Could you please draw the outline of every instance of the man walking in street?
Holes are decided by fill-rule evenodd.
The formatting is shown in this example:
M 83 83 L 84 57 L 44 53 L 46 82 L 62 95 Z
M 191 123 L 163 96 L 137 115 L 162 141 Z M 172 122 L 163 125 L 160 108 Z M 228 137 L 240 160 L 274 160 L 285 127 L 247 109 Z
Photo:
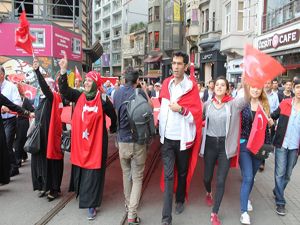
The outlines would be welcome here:
M 11 168 L 10 169 L 10 175 L 11 177 L 19 174 L 19 171 L 17 163 L 15 154 L 13 150 L 13 144 L 15 137 L 16 133 L 17 119 L 15 114 L 12 114 L 8 112 L 10 111 L 7 107 L 3 106 L 2 106 L 1 110 L 1 114 L 5 131 L 6 138 L 8 151 L 9 151 L 10 163 Z M 17 87 L 12 83 L 6 80 L 5 79 L 5 69 L 0 64 L 0 92 L 11 101 L 15 104 L 17 105 L 21 105 L 22 103 L 20 95 Z
M 141 194 L 142 186 L 143 175 L 147 153 L 146 150 L 146 144 L 139 144 L 134 140 L 128 116 L 126 110 L 126 104 L 123 102 L 129 101 L 135 93 L 138 82 L 139 72 L 131 69 L 129 67 L 125 73 L 125 85 L 115 92 L 113 97 L 113 101 L 114 105 L 118 118 L 118 133 L 117 137 L 119 150 L 119 156 L 122 170 L 123 174 L 123 183 L 125 199 L 125 207 L 128 212 L 128 225 L 137 225 L 141 222 L 137 214 L 137 210 Z M 148 104 L 152 107 L 152 103 L 148 96 L 144 90 L 139 89 L 139 93 L 147 100 L 148 100 Z
M 184 204 L 198 156 L 201 134 L 202 111 L 200 98 L 196 82 L 195 82 L 185 74 L 188 64 L 188 55 L 183 52 L 179 51 L 173 53 L 172 65 L 173 75 L 164 81 L 160 95 L 161 103 L 159 118 L 159 126 L 160 140 L 162 144 L 161 151 L 164 173 L 164 182 L 161 186 L 164 191 L 164 200 L 162 214 L 162 225 L 170 225 L 172 222 L 172 208 L 174 180 L 178 180 L 176 189 L 176 214 L 181 214 L 184 210 Z M 174 173 L 174 164 L 177 171 Z
M 282 216 L 286 215 L 285 205 L 286 201 L 284 196 L 284 192 L 291 177 L 292 171 L 296 164 L 298 159 L 300 142 L 300 80 L 295 79 L 293 86 L 295 97 L 286 99 L 283 100 L 277 110 L 274 111 L 271 115 L 272 119 L 278 119 L 278 123 L 273 143 L 275 147 L 275 188 L 273 189 L 273 193 L 275 197 L 276 209 L 277 214 Z

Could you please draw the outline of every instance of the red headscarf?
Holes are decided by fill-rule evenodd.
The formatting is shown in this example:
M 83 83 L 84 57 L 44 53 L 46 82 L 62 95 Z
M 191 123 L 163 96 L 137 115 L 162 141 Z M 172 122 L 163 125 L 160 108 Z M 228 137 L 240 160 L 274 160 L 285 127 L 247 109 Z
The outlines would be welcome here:
M 101 78 L 101 74 L 99 72 L 95 71 L 91 71 L 86 74 L 86 78 L 89 78 L 93 80 L 96 84 L 98 88 L 99 89 L 102 85 Z

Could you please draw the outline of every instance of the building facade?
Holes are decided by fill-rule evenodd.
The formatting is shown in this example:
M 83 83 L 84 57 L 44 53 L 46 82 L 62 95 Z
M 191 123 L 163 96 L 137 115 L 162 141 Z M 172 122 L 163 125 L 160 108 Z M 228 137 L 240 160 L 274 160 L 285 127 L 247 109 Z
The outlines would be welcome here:
M 73 48 L 83 53 L 82 54 L 81 64 L 78 69 L 86 71 L 90 70 L 94 59 L 93 54 L 102 55 L 102 49 L 101 47 L 97 53 L 93 51 L 93 45 L 91 31 L 91 22 L 92 20 L 90 11 L 92 8 L 92 0 L 61 0 L 57 1 L 49 0 L 30 0 L 26 1 L 10 0 L 4 0 L 0 2 L 0 22 L 18 23 L 18 18 L 22 10 L 21 3 L 24 2 L 24 7 L 29 21 L 36 24 L 45 24 L 54 23 L 64 28 L 81 36 L 80 41 L 73 42 L 68 48 Z M 35 33 L 39 38 L 44 40 L 46 39 L 45 32 Z
M 147 56 L 145 60 L 147 71 L 145 75 L 149 78 L 158 79 L 162 80 L 166 77 L 172 74 L 171 67 L 171 58 L 173 51 L 180 50 L 186 50 L 185 31 L 185 22 L 184 18 L 185 12 L 185 1 L 177 0 L 148 0 L 148 33 Z
M 200 77 L 199 71 L 200 67 L 200 51 L 198 45 L 198 39 L 201 31 L 200 22 L 200 10 L 199 8 L 200 0 L 187 0 L 186 3 L 186 14 L 185 18 L 186 22 L 185 21 L 186 27 L 186 31 L 187 49 L 186 51 L 189 55 L 191 60 L 195 59 L 194 60 L 195 70 L 195 75 L 199 81 Z
M 146 41 L 147 35 L 147 31 L 146 29 L 142 29 L 133 33 L 125 35 L 124 36 L 122 40 L 123 57 L 122 62 L 122 68 L 126 69 L 126 68 L 130 66 L 139 71 L 141 77 L 142 76 L 144 75 L 144 59 L 146 50 L 146 46 L 147 40 Z
M 128 0 L 124 1 L 120 0 L 94 0 L 93 27 L 93 37 L 94 41 L 99 40 L 103 47 L 104 52 L 99 62 L 101 69 L 102 74 L 108 76 L 120 76 L 123 70 L 122 65 L 122 36 L 128 34 L 130 27 L 133 23 L 147 21 L 147 8 L 143 0 Z
M 246 43 L 252 44 L 254 37 L 258 35 L 258 27 L 259 15 L 262 15 L 262 11 L 261 2 L 256 0 L 241 0 L 237 1 L 227 0 L 222 2 L 222 28 L 221 45 L 221 49 L 222 53 L 226 55 L 227 59 L 226 65 L 227 73 L 227 79 L 232 82 L 239 83 L 241 78 L 242 72 L 241 66 L 243 59 L 243 50 Z
M 300 1 L 294 0 L 291 1 L 287 0 L 280 1 L 274 0 L 264 0 L 262 3 L 263 12 L 259 21 L 260 23 L 260 33 L 254 40 L 254 46 L 260 50 L 272 56 L 280 62 L 286 68 L 286 72 L 279 77 L 280 80 L 292 79 L 296 75 L 300 75 L 300 24 Z

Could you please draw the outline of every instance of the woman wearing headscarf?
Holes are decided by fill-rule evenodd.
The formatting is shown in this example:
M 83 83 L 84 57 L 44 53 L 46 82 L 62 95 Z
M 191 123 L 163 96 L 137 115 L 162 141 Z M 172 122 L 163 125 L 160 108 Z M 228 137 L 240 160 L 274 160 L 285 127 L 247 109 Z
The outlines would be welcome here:
M 47 197 L 50 202 L 59 196 L 62 178 L 64 162 L 63 161 L 63 154 L 61 150 L 61 142 L 62 124 L 61 120 L 62 102 L 60 95 L 55 90 L 55 82 L 51 77 L 44 78 L 39 69 L 39 64 L 37 59 L 34 58 L 33 65 L 41 90 L 41 94 L 39 98 L 39 103 L 36 109 L 36 122 L 41 120 L 41 150 L 36 154 L 32 154 L 32 161 L 31 165 L 32 173 L 33 190 L 40 190 L 39 197 L 44 197 L 49 190 Z
M 10 170 L 9 153 L 7 148 L 6 139 L 2 118 L 0 115 L 0 147 L 1 145 L 0 152 L 0 184 L 8 184 L 10 180 Z M 3 95 L 0 92 L 0 108 L 2 113 L 7 112 L 10 110 L 19 113 L 20 116 L 34 116 L 30 112 L 18 106 L 13 103 Z
M 69 191 L 75 191 L 79 199 L 79 208 L 88 208 L 88 219 L 93 220 L 96 215 L 96 207 L 100 207 L 102 199 L 104 184 L 107 154 L 108 140 L 108 136 L 105 121 L 105 116 L 108 115 L 111 120 L 110 132 L 115 132 L 117 119 L 115 111 L 112 104 L 106 95 L 102 91 L 101 74 L 92 70 L 86 75 L 84 83 L 84 92 L 68 87 L 66 71 L 67 67 L 67 58 L 64 54 L 64 58 L 59 62 L 61 75 L 59 79 L 59 88 L 62 95 L 68 100 L 76 103 L 72 119 L 71 150 L 71 158 L 72 168 L 70 186 Z

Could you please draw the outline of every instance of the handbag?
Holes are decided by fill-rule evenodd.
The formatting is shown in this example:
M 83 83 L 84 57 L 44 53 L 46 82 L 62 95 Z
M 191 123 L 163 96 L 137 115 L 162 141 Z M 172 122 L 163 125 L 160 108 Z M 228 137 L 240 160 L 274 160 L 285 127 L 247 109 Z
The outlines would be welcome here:
M 34 125 L 31 132 L 27 135 L 27 139 L 24 146 L 24 151 L 33 154 L 38 154 L 36 153 L 40 152 L 41 146 L 40 134 L 41 130 L 41 119 L 44 112 L 45 104 L 44 104 L 42 109 L 41 114 L 39 121 L 35 124 Z
M 254 153 L 254 157 L 260 160 L 264 160 L 268 158 L 271 152 L 272 153 L 274 151 L 274 147 L 270 144 L 264 144 L 258 151 L 255 155 Z
M 62 130 L 61 143 L 61 148 L 62 152 L 71 152 L 71 130 L 64 130 L 63 132 Z

